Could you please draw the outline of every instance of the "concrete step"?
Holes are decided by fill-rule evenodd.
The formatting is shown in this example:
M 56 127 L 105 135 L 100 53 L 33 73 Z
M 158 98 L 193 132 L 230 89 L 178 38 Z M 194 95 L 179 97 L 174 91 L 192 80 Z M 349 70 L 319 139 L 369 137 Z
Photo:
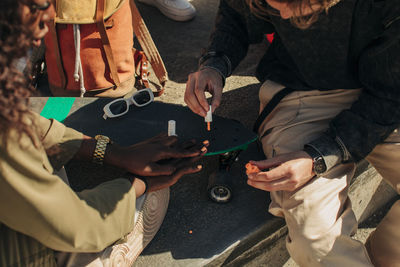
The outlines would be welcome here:
M 252 188 L 247 185 L 243 166 L 250 159 L 262 159 L 262 155 L 256 144 L 251 144 L 248 149 L 241 154 L 238 162 L 234 163 L 231 170 L 233 182 L 234 197 L 231 202 L 224 204 L 213 203 L 209 200 L 206 192 L 208 175 L 217 167 L 217 157 L 208 157 L 204 159 L 205 168 L 202 173 L 184 178 L 176 185 L 172 187 L 170 205 L 164 222 L 160 230 L 151 243 L 133 265 L 137 267 L 144 266 L 259 266 L 284 266 L 289 257 L 285 248 L 284 239 L 287 233 L 287 229 L 283 220 L 270 215 L 267 210 L 270 199 L 266 192 Z M 350 195 L 357 218 L 362 222 L 396 195 L 395 193 L 367 163 L 363 162 L 358 167 L 357 175 L 350 188 Z M 262 264 L 255 259 L 262 259 Z

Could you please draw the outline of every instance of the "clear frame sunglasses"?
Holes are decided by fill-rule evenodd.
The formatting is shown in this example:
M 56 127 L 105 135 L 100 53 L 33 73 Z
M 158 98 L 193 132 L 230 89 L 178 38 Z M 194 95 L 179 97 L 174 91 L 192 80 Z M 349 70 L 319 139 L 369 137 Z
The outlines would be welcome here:
M 116 99 L 105 105 L 103 109 L 104 113 L 103 117 L 106 121 L 107 118 L 114 118 L 122 116 L 126 114 L 129 110 L 129 106 L 134 105 L 138 107 L 142 107 L 147 105 L 154 101 L 154 94 L 150 88 L 146 88 L 137 91 L 133 95 L 128 98 L 120 98 Z

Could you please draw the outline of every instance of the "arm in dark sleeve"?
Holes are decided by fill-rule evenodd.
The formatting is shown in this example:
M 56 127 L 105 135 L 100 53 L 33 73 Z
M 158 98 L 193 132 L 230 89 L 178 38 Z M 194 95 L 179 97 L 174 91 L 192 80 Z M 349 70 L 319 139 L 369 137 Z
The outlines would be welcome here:
M 262 42 L 264 33 L 269 33 L 273 31 L 273 26 L 266 21 L 257 18 L 251 14 L 248 5 L 242 0 L 221 0 L 217 15 L 214 29 L 210 37 L 210 41 L 206 52 L 200 60 L 200 68 L 210 67 L 217 70 L 224 79 L 230 76 L 233 71 L 247 54 L 249 44 Z
M 336 155 L 334 159 L 328 160 L 335 164 L 341 161 L 351 160 L 357 162 L 364 158 L 373 150 L 375 146 L 384 141 L 400 124 L 400 21 L 398 20 L 388 26 L 382 36 L 366 49 L 361 55 L 359 61 L 359 78 L 363 86 L 363 90 L 358 100 L 348 110 L 344 110 L 333 119 L 330 124 L 330 128 L 326 134 L 318 139 L 310 143 L 310 145 L 320 150 L 323 155 Z

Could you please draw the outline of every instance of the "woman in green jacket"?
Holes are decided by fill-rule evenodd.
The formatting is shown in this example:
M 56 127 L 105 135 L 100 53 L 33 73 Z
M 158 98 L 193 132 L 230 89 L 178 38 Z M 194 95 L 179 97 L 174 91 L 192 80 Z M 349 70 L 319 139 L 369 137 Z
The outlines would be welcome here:
M 34 92 L 28 81 L 16 68 L 16 60 L 25 56 L 32 43 L 37 47 L 48 30 L 46 24 L 54 15 L 54 10 L 51 2 L 46 0 L 1 0 L 0 5 L 0 266 L 54 266 L 60 263 L 60 259 L 68 263 L 68 254 L 59 252 L 78 253 L 98 253 L 130 233 L 134 229 L 135 201 L 145 192 L 152 192 L 169 187 L 185 174 L 197 172 L 202 168 L 194 163 L 205 153 L 206 147 L 202 144 L 180 144 L 176 137 L 161 135 L 126 148 L 109 142 L 107 137 L 92 138 L 67 127 L 54 120 L 49 120 L 31 112 L 27 109 L 28 97 Z M 122 169 L 128 173 L 123 177 L 106 182 L 90 190 L 75 192 L 58 176 L 53 174 L 72 158 L 85 161 L 93 160 Z M 144 247 L 129 247 L 136 250 L 136 256 Z M 176 159 L 162 163 L 158 162 L 163 159 Z M 147 179 L 136 179 L 135 174 Z M 127 262 L 135 260 L 131 257 Z

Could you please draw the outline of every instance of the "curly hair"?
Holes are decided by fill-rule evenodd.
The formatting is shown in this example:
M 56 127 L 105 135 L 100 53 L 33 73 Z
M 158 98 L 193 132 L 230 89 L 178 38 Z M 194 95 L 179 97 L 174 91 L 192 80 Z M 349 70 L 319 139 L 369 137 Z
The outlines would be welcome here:
M 15 62 L 18 59 L 26 56 L 32 40 L 31 34 L 27 31 L 22 22 L 21 11 L 20 7 L 22 2 L 21 0 L 2 0 L 0 3 L 0 134 L 5 140 L 11 129 L 15 129 L 17 133 L 25 133 L 33 140 L 33 129 L 32 125 L 28 125 L 26 121 L 26 116 L 29 116 L 28 111 L 28 99 L 34 91 L 33 87 L 25 75 L 17 70 Z
M 290 19 L 292 24 L 301 29 L 306 29 L 318 20 L 319 15 L 323 12 L 328 12 L 329 8 L 337 4 L 341 0 L 275 0 L 276 2 L 283 3 L 287 3 L 288 7 L 292 9 L 295 15 Z M 269 15 L 279 16 L 278 12 L 267 4 L 265 0 L 246 0 L 247 4 L 249 5 L 250 9 L 257 17 L 268 20 Z M 309 7 L 313 12 L 307 16 L 303 14 L 303 7 Z

